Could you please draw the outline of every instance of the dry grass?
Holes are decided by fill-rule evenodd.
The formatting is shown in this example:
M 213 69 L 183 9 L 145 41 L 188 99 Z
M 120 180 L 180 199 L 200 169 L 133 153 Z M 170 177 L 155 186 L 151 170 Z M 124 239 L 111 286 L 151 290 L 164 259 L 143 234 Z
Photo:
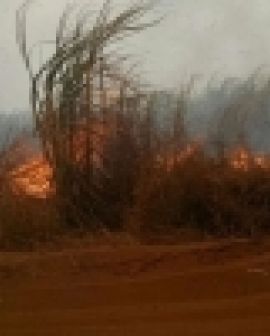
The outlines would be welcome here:
M 184 163 L 177 165 L 169 172 L 162 170 L 157 170 L 148 176 L 147 180 L 142 181 L 137 193 L 133 214 L 142 232 L 162 232 L 160 233 L 172 232 L 176 229 L 189 230 L 199 232 L 203 235 L 211 235 L 219 237 L 226 236 L 252 236 L 269 233 L 269 226 L 270 214 L 269 205 L 270 185 L 269 172 L 262 169 L 252 169 L 247 172 L 227 166 L 226 162 L 220 163 L 205 156 L 196 156 L 191 158 Z

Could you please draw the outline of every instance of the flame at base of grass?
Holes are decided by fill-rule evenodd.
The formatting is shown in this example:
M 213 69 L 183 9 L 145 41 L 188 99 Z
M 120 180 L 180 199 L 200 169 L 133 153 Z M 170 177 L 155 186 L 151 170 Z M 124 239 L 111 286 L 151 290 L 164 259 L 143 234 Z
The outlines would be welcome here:
M 269 155 L 257 153 L 252 152 L 244 147 L 239 146 L 229 150 L 225 156 L 225 161 L 227 165 L 233 169 L 245 172 L 251 171 L 253 169 L 260 169 L 270 171 L 270 159 Z M 162 168 L 169 173 L 173 168 L 182 164 L 190 159 L 195 158 L 200 156 L 200 154 L 205 154 L 204 149 L 203 142 L 199 141 L 194 141 L 186 145 L 182 150 L 168 151 L 162 154 L 158 154 L 156 158 L 156 165 Z
M 202 143 L 199 141 L 194 141 L 194 142 L 187 144 L 182 150 L 174 151 L 169 151 L 164 154 L 158 154 L 156 158 L 156 163 L 159 167 L 163 167 L 168 174 L 175 166 L 180 165 L 186 161 L 197 155 L 198 155 L 198 153 L 202 151 Z
M 14 169 L 9 173 L 10 181 L 11 186 L 12 190 L 15 194 L 33 197 L 41 199 L 45 199 L 49 197 L 54 193 L 54 189 L 52 181 L 53 179 L 53 172 L 51 167 L 42 154 L 38 154 L 38 155 L 28 160 Z
M 23 196 L 28 196 L 40 199 L 46 199 L 55 194 L 55 188 L 53 178 L 53 170 L 49 163 L 40 152 L 27 160 L 22 164 L 13 169 L 9 174 L 9 179 L 12 190 L 15 194 Z M 253 153 L 243 147 L 237 147 L 227 152 L 226 161 L 231 169 L 247 172 L 253 169 L 261 169 L 270 171 L 270 157 L 266 155 Z M 192 158 L 199 156 L 203 151 L 203 144 L 199 141 L 195 141 L 186 145 L 182 150 L 174 152 L 168 151 L 162 154 L 157 155 L 155 164 L 169 173 L 175 166 L 180 165 Z M 76 141 L 74 144 L 76 154 L 75 163 L 79 167 L 80 163 L 86 153 L 80 149 L 85 147 L 85 132 L 80 131 L 75 137 Z M 99 142 L 94 144 L 101 152 L 104 145 L 105 138 L 110 136 L 104 133 L 104 128 L 99 128 Z M 95 156 L 94 161 L 95 167 L 100 167 L 99 156 Z M 98 139 L 92 136 L 92 141 L 96 142 Z
M 237 169 L 244 171 L 250 171 L 251 169 L 258 168 L 266 170 L 270 170 L 270 159 L 267 155 L 263 154 L 259 154 L 253 153 L 243 147 L 239 147 L 234 149 L 228 154 L 227 159 L 229 163 L 232 168 Z

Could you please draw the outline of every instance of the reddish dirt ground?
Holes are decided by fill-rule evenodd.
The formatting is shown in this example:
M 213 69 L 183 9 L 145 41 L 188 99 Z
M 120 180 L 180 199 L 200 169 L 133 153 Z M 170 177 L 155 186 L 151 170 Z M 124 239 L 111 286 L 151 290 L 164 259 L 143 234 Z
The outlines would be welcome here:
M 191 244 L 180 246 L 99 246 L 95 247 L 26 253 L 0 253 L 1 294 L 0 301 L 0 336 L 6 336 L 88 336 L 155 335 L 159 336 L 182 335 L 186 336 L 247 335 L 270 335 L 270 242 L 262 242 L 234 241 Z

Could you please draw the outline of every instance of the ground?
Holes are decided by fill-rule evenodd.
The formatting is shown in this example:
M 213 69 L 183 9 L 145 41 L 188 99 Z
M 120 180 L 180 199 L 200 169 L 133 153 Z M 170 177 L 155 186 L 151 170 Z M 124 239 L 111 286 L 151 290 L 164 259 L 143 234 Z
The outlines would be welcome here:
M 1 295 L 0 308 L 0 336 L 7 336 L 91 336 L 126 336 L 145 335 L 168 336 L 181 335 L 185 336 L 252 335 L 270 335 L 270 241 L 260 241 L 236 240 L 219 242 L 206 242 L 173 246 L 152 245 L 146 246 L 135 244 L 115 246 L 111 245 L 87 246 L 57 250 L 15 253 L 7 252 L 0 254 Z

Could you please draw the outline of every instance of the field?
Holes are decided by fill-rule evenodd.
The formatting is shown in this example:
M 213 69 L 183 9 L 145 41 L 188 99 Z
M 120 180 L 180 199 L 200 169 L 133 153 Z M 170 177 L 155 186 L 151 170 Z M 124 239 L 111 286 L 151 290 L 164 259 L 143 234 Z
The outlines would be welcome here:
M 99 10 L 93 10 L 92 5 L 68 5 L 60 17 L 54 39 L 32 43 L 28 31 L 28 10 L 34 4 L 26 0 L 16 12 L 16 41 L 30 79 L 31 133 L 19 131 L 18 120 L 14 137 L 8 138 L 8 127 L 2 126 L 5 131 L 0 139 L 0 336 L 133 336 L 167 336 L 270 335 L 270 163 L 269 140 L 270 110 L 269 97 L 270 81 L 262 69 L 248 75 L 246 79 L 228 78 L 216 83 L 215 78 L 197 83 L 197 74 L 186 83 L 179 73 L 179 85 L 169 88 L 145 83 L 123 46 L 122 40 L 163 23 L 163 15 L 158 15 L 156 0 L 134 1 L 118 11 L 111 0 L 105 0 Z M 34 47 L 38 45 L 40 55 L 48 41 L 53 54 L 36 65 Z
M 266 239 L 262 241 L 241 240 L 213 241 L 175 245 L 141 245 L 133 243 L 125 244 L 89 244 L 59 248 L 41 248 L 38 252 L 2 253 L 0 259 L 1 284 L 0 329 L 2 336 L 71 335 L 77 336 L 92 335 L 99 336 L 128 335 L 216 335 L 270 335 L 270 315 L 270 241 Z

